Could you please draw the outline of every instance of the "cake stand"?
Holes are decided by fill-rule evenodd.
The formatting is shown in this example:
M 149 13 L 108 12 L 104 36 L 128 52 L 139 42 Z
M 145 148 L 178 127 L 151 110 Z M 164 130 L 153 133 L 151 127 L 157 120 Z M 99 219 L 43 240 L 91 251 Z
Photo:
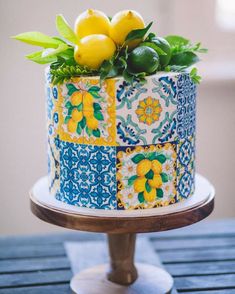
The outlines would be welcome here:
M 48 189 L 47 177 L 42 178 L 35 184 L 30 193 L 31 209 L 36 216 L 45 221 L 60 226 L 81 231 L 98 232 L 107 233 L 108 238 L 110 261 L 110 265 L 101 265 L 84 270 L 73 277 L 70 284 L 73 293 L 86 294 L 154 294 L 170 293 L 173 286 L 173 280 L 169 273 L 163 269 L 152 265 L 142 264 L 134 265 L 134 257 L 136 237 L 136 233 L 156 232 L 174 229 L 190 225 L 204 219 L 213 211 L 215 190 L 208 180 L 198 174 L 196 176 L 196 187 L 194 195 L 188 199 L 179 203 L 165 207 L 151 209 L 126 211 L 122 210 L 118 211 L 90 209 L 77 207 L 63 203 L 50 196 Z

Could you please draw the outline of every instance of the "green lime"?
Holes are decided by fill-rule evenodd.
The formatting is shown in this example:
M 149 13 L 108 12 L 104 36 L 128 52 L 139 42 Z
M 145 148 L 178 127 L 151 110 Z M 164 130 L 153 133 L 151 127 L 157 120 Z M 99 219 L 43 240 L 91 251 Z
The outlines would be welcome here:
M 155 44 L 167 54 L 165 55 L 160 55 L 159 57 L 160 61 L 160 65 L 163 67 L 167 66 L 171 58 L 171 49 L 170 45 L 166 39 L 159 37 L 154 37 L 151 42 Z
M 142 46 L 135 48 L 130 54 L 128 58 L 128 66 L 130 70 L 136 73 L 139 73 L 144 72 L 150 74 L 157 70 L 157 69 L 159 65 L 159 57 L 155 50 L 147 46 Z

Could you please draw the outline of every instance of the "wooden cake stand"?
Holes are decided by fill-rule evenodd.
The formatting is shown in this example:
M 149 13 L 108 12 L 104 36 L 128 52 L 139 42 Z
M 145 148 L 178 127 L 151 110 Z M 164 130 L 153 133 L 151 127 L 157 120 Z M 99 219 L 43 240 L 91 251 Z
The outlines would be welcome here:
M 215 192 L 213 186 L 203 177 L 197 174 L 196 177 L 196 187 L 194 195 L 190 198 L 180 203 L 160 208 L 142 210 L 124 211 L 99 210 L 75 207 L 61 202 L 50 196 L 46 177 L 40 179 L 34 186 L 30 193 L 31 209 L 36 216 L 45 221 L 56 225 L 76 230 L 107 233 L 108 237 L 110 260 L 110 264 L 97 266 L 83 271 L 73 277 L 70 284 L 74 293 L 85 294 L 155 294 L 170 293 L 173 286 L 173 278 L 163 269 L 152 265 L 142 264 L 134 265 L 134 255 L 135 249 L 136 233 L 152 232 L 156 232 L 174 229 L 193 224 L 205 218 L 212 212 L 214 205 L 214 198 Z

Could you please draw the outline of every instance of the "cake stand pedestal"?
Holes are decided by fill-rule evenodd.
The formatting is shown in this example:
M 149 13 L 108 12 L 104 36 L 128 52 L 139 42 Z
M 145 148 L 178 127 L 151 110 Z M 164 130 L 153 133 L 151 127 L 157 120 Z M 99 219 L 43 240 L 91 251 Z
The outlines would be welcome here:
M 151 265 L 134 263 L 134 255 L 135 249 L 136 233 L 152 232 L 156 232 L 174 229 L 193 224 L 205 218 L 212 212 L 214 205 L 214 198 L 215 192 L 213 186 L 203 177 L 197 174 L 196 177 L 196 187 L 194 195 L 190 198 L 180 203 L 160 208 L 142 210 L 124 211 L 98 210 L 76 207 L 61 202 L 50 196 L 46 177 L 40 179 L 34 186 L 30 193 L 31 209 L 36 216 L 45 221 L 56 225 L 76 230 L 107 233 L 108 238 L 110 261 L 110 265 L 101 265 L 84 270 L 73 277 L 70 284 L 73 293 L 86 294 L 157 294 L 170 293 L 173 286 L 173 280 L 169 273 L 162 268 Z

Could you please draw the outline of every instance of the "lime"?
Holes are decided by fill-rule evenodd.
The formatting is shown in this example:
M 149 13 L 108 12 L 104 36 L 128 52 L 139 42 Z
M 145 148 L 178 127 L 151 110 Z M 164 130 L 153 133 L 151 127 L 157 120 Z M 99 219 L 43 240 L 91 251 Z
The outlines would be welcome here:
M 165 55 L 160 55 L 159 57 L 160 61 L 160 65 L 163 67 L 165 67 L 169 62 L 171 58 L 171 49 L 170 45 L 166 39 L 159 37 L 155 37 L 151 42 L 155 44 L 167 54 Z
M 130 70 L 136 73 L 139 73 L 144 72 L 150 74 L 157 70 L 157 69 L 159 65 L 159 57 L 155 50 L 147 46 L 142 46 L 135 48 L 130 54 L 128 58 L 128 66 Z

